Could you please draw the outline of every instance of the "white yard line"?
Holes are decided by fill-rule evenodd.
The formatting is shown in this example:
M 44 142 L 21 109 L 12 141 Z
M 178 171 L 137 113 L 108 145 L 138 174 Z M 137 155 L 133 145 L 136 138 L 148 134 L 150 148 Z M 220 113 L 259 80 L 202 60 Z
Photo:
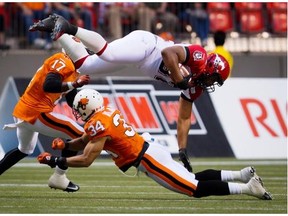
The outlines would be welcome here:
M 287 163 L 287 161 L 283 160 L 250 160 L 224 161 L 213 161 L 193 162 L 193 159 L 191 162 L 193 166 L 199 166 L 214 165 L 212 166 L 219 165 L 232 165 L 236 166 L 241 165 L 248 165 L 252 166 L 257 165 L 286 165 Z M 36 163 L 19 163 L 13 166 L 18 167 L 42 167 L 45 165 L 34 162 Z M 90 166 L 115 166 L 114 162 L 108 162 L 96 161 Z

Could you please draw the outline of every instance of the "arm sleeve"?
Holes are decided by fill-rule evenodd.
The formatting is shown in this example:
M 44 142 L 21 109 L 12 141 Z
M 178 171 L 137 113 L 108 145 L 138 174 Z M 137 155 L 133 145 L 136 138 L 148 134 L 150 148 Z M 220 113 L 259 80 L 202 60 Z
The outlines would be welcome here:
M 60 74 L 56 73 L 49 72 L 51 73 L 48 73 L 45 80 L 43 85 L 43 89 L 45 92 L 54 93 L 59 93 L 63 91 L 61 91 L 62 83 L 62 78 Z
M 65 95 L 66 101 L 68 105 L 72 108 L 73 108 L 73 104 L 74 98 L 76 95 L 78 91 L 76 90 L 78 89 L 74 89 L 72 90 L 68 93 Z

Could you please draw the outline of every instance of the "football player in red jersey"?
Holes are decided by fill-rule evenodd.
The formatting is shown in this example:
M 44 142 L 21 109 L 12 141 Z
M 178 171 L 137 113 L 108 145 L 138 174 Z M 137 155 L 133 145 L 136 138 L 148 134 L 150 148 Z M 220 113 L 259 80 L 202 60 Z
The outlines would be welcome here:
M 132 32 L 124 37 L 108 43 L 101 35 L 96 32 L 84 29 L 71 24 L 61 16 L 54 14 L 47 18 L 36 23 L 30 27 L 29 31 L 47 31 L 52 32 L 52 38 L 60 43 L 67 53 L 79 67 L 80 72 L 87 74 L 98 73 L 103 73 L 108 71 L 119 70 L 124 67 L 134 65 L 146 75 L 154 79 L 168 83 L 170 86 L 181 89 L 182 91 L 179 101 L 179 112 L 177 126 L 177 135 L 179 150 L 179 156 L 185 167 L 192 173 L 192 169 L 186 149 L 188 132 L 190 128 L 190 120 L 193 102 L 206 90 L 210 92 L 215 90 L 215 85 L 221 86 L 229 75 L 230 71 L 229 65 L 225 58 L 216 54 L 211 54 L 207 55 L 206 51 L 200 45 L 182 44 L 175 44 L 171 41 L 166 41 L 158 36 L 146 31 L 138 30 Z M 97 54 L 96 55 L 88 56 L 85 50 L 85 46 Z M 68 35 L 73 35 L 80 39 L 82 43 L 77 43 Z
M 89 167 L 100 154 L 103 149 L 110 154 L 116 165 L 121 171 L 126 172 L 131 166 L 136 167 L 138 171 L 142 172 L 164 187 L 173 191 L 198 198 L 214 195 L 221 196 L 221 195 L 244 194 L 256 197 L 260 199 L 271 200 L 271 195 L 264 189 L 262 180 L 256 173 L 254 167 L 246 167 L 239 171 L 219 170 L 205 170 L 194 174 L 190 172 L 172 158 L 170 153 L 166 148 L 156 141 L 152 141 L 151 136 L 147 133 L 142 136 L 135 131 L 132 125 L 124 119 L 120 111 L 103 105 L 103 98 L 98 91 L 91 89 L 83 89 L 77 93 L 74 99 L 73 106 L 73 112 L 76 118 L 81 117 L 85 123 L 84 127 L 85 133 L 80 137 L 66 142 L 58 137 L 52 141 L 52 149 L 67 149 L 76 151 L 83 150 L 81 155 L 70 157 L 56 157 L 47 152 L 42 153 L 37 157 L 40 163 L 47 164 L 51 167 L 59 166 L 64 167 Z M 234 181 L 239 181 L 242 183 L 232 182 Z
M 13 149 L 6 153 L 4 157 L 0 162 L 0 175 L 3 173 L 23 158 L 33 153 L 36 146 L 39 133 L 51 137 L 61 137 L 66 139 L 80 137 L 84 131 L 82 127 L 72 119 L 64 115 L 53 112 L 53 108 L 64 95 L 68 104 L 72 108 L 73 99 L 77 92 L 76 88 L 81 87 L 89 82 L 90 78 L 89 75 L 80 75 L 70 57 L 63 53 L 56 53 L 45 60 L 43 64 L 37 71 L 31 80 L 28 86 L 14 108 L 13 115 L 16 123 L 5 125 L 4 128 L 17 128 L 18 147 Z M 79 190 L 79 186 L 69 181 L 65 174 L 67 169 L 62 167 L 56 167 L 54 174 L 49 179 L 48 184 L 51 188 L 60 189 L 69 192 L 73 192 Z M 69 156 L 78 154 L 76 152 L 64 150 L 61 156 Z

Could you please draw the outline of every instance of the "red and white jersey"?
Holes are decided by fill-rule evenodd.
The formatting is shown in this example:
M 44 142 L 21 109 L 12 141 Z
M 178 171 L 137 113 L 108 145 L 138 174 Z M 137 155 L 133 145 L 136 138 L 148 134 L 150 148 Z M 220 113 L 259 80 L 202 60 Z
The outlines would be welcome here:
M 84 128 L 85 132 L 89 135 L 90 140 L 99 138 L 104 137 L 109 137 L 104 146 L 104 150 L 106 150 L 112 157 L 116 165 L 120 168 L 128 165 L 134 162 L 137 158 L 143 148 L 144 140 L 133 128 L 132 126 L 125 121 L 122 115 L 119 110 L 116 110 L 110 107 L 105 107 L 104 109 L 94 114 L 89 121 L 85 124 Z
M 189 73 L 191 73 L 195 76 L 204 71 L 206 66 L 207 58 L 207 54 L 203 47 L 196 45 L 174 44 L 170 41 L 165 41 L 161 38 L 152 34 L 156 40 L 156 46 L 149 55 L 140 65 L 139 69 L 147 75 L 157 80 L 165 82 L 174 87 L 174 84 L 172 80 L 169 75 L 170 72 L 168 70 L 165 66 L 162 57 L 161 52 L 164 48 L 174 46 L 182 46 L 185 52 L 186 56 L 184 63 L 180 64 L 179 63 L 179 67 L 183 66 L 187 69 Z M 196 99 L 202 94 L 203 90 L 201 87 L 193 87 L 183 91 L 182 92 L 188 100 L 194 101 Z M 152 41 L 151 34 L 150 36 Z
M 113 41 L 108 44 L 104 39 L 99 40 L 99 36 L 92 34 L 88 37 L 87 31 L 84 32 L 91 45 L 96 39 L 92 40 L 93 36 L 98 39 L 98 43 L 95 43 L 94 50 L 97 51 L 97 55 L 88 56 L 79 69 L 82 73 L 91 74 L 104 73 L 122 69 L 129 66 L 132 71 L 134 66 L 136 67 L 144 74 L 156 80 L 165 82 L 172 86 L 174 86 L 168 70 L 165 66 L 162 59 L 161 51 L 165 48 L 173 46 L 182 46 L 186 54 L 186 58 L 183 65 L 186 66 L 191 73 L 196 74 L 202 72 L 205 68 L 207 57 L 206 51 L 200 45 L 176 44 L 172 41 L 166 41 L 160 37 L 147 31 L 139 30 L 135 30 L 124 37 Z M 193 89 L 182 91 L 189 100 L 195 100 L 202 92 L 202 88 L 191 88 Z
M 45 61 L 43 65 L 39 68 L 30 82 L 24 93 L 16 105 L 13 112 L 13 116 L 33 124 L 41 113 L 45 113 L 52 112 L 55 106 L 65 92 L 59 93 L 50 93 L 44 92 L 43 87 L 47 74 L 51 72 L 60 74 L 62 78 L 62 82 L 71 82 L 76 80 L 79 74 L 75 69 L 74 65 L 70 58 L 66 54 L 62 53 L 56 53 Z

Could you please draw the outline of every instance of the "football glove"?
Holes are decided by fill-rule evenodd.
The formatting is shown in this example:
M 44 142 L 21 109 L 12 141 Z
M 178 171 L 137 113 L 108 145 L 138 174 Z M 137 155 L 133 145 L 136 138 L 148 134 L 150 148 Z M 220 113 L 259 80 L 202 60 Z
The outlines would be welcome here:
M 81 75 L 77 80 L 72 83 L 72 85 L 74 88 L 78 88 L 84 86 L 82 85 L 86 85 L 88 84 L 90 80 L 90 76 L 88 75 Z
M 179 149 L 179 155 L 180 159 L 184 165 L 184 166 L 189 172 L 193 172 L 193 170 L 189 160 L 189 157 L 187 156 L 187 152 L 186 148 L 183 148 Z
M 37 159 L 39 163 L 43 164 L 47 164 L 48 165 L 52 168 L 55 168 L 56 166 L 56 164 L 59 168 L 63 169 L 67 168 L 66 162 L 66 158 L 64 157 L 62 157 L 54 156 L 47 152 L 45 152 L 38 155 Z
M 66 144 L 65 143 L 61 138 L 55 138 L 52 142 L 52 149 L 55 150 L 62 150 L 64 149 Z
M 182 90 L 185 90 L 191 87 L 192 80 L 192 76 L 194 75 L 190 74 L 189 75 L 183 78 L 184 79 L 174 85 L 176 86 L 176 87 Z

